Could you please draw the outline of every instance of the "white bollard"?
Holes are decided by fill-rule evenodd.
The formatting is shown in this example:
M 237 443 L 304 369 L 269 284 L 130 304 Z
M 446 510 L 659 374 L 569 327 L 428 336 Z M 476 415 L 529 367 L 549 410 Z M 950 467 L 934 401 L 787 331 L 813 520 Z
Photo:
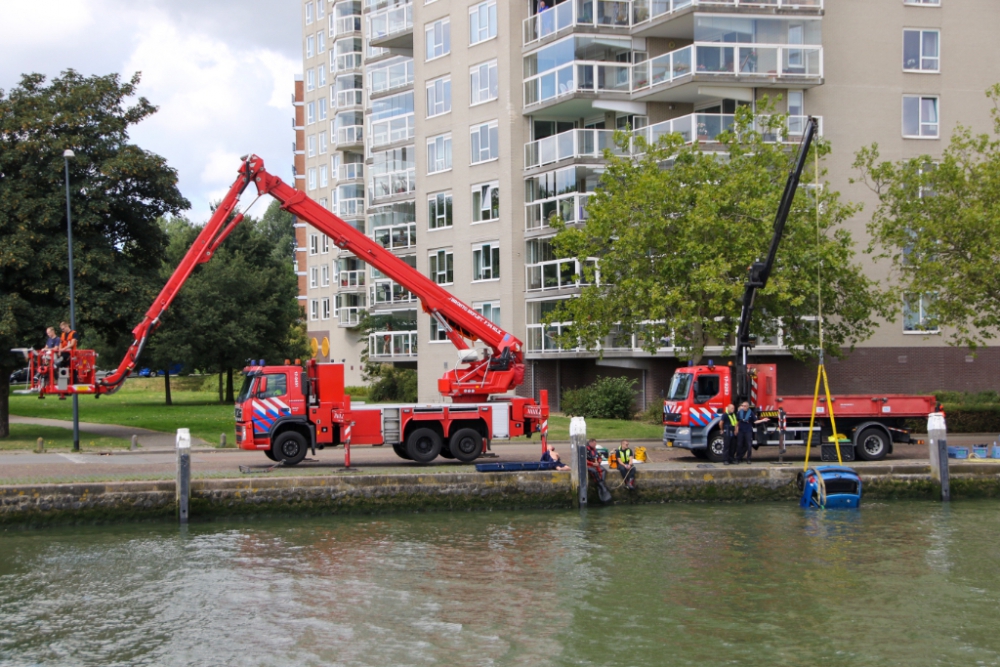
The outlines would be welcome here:
M 941 490 L 941 500 L 945 502 L 950 501 L 949 465 L 948 458 L 946 425 L 944 413 L 936 412 L 928 415 L 929 456 L 931 467 L 932 478 L 940 484 Z
M 584 417 L 572 417 L 570 425 L 571 453 L 570 458 L 572 489 L 574 491 L 575 505 L 579 507 L 586 507 L 587 501 L 588 478 L 586 454 L 586 423 Z
M 188 523 L 189 513 L 190 479 L 190 455 L 191 439 L 189 429 L 180 427 L 177 432 L 176 440 L 177 456 L 177 475 L 176 494 L 179 520 L 182 525 Z

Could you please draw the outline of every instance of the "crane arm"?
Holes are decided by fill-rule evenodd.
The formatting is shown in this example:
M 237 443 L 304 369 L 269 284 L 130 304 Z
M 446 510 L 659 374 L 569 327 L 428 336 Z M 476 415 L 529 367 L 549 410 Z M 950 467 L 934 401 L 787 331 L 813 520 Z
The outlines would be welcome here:
M 789 173 L 773 226 L 773 234 L 768 253 L 764 261 L 757 260 L 750 267 L 742 301 L 741 312 L 736 339 L 736 361 L 737 377 L 735 394 L 741 401 L 749 395 L 749 384 L 746 371 L 748 351 L 755 345 L 750 334 L 750 326 L 757 292 L 766 287 L 774 265 L 777 251 L 783 236 L 785 226 L 813 139 L 817 130 L 818 122 L 816 118 L 810 117 L 807 122 L 794 165 Z

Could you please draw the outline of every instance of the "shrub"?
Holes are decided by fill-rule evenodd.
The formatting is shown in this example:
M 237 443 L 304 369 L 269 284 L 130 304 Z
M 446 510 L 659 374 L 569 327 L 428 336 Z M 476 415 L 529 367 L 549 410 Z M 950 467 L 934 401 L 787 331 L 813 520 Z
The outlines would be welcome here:
M 380 375 L 376 381 L 369 386 L 367 397 L 373 402 L 386 402 L 390 401 L 413 402 L 417 401 L 417 373 L 414 369 L 398 368 L 387 366 L 382 367 Z
M 993 404 L 967 405 L 960 405 L 944 403 L 942 407 L 946 414 L 946 425 L 949 433 L 983 433 L 1000 434 L 1000 405 Z M 907 421 L 907 427 L 918 433 L 926 432 L 927 423 L 926 419 L 912 419 Z
M 562 395 L 561 403 L 562 411 L 568 415 L 590 418 L 617 419 L 630 420 L 635 412 L 633 405 L 636 380 L 623 377 L 602 377 L 592 384 L 583 388 L 568 390 Z
M 663 400 L 659 398 L 655 398 L 639 416 L 639 420 L 645 423 L 660 425 L 663 425 Z
M 359 400 L 367 398 L 369 394 L 369 387 L 364 385 L 358 386 L 344 386 L 344 393 L 351 396 L 353 400 L 354 398 Z

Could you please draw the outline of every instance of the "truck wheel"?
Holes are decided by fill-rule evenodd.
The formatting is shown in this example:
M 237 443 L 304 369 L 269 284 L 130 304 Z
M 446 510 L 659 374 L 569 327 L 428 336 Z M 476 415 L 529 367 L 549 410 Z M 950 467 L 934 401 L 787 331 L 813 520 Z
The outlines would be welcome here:
M 276 459 L 273 448 L 272 449 L 264 450 L 265 455 L 271 460 L 273 461 L 277 461 L 277 457 Z
M 418 428 L 411 433 L 407 440 L 407 454 L 410 459 L 418 463 L 428 463 L 432 461 L 439 455 L 442 445 L 442 439 L 434 430 L 427 428 Z
M 721 462 L 725 461 L 726 452 L 725 451 L 725 439 L 720 429 L 715 429 L 709 435 L 707 441 L 707 446 L 705 450 L 706 456 L 711 462 Z
M 394 451 L 396 455 L 403 459 L 409 460 L 409 457 L 407 453 L 405 443 L 394 443 L 392 446 Z
M 857 444 L 855 450 L 858 458 L 868 461 L 876 461 L 884 459 L 888 453 L 889 447 L 889 442 L 888 437 L 884 431 L 876 427 L 870 427 L 863 430 L 857 440 Z
M 701 459 L 707 459 L 707 448 L 700 448 L 696 449 L 689 450 L 692 455 L 696 458 Z
M 440 451 L 440 456 L 446 459 L 455 459 L 454 454 L 450 451 L 450 442 L 444 442 Z
M 482 450 L 483 437 L 479 432 L 471 428 L 463 428 L 452 435 L 449 441 L 449 449 L 456 459 L 464 463 L 468 463 L 478 458 Z
M 286 431 L 277 437 L 273 443 L 272 448 L 275 457 L 285 465 L 290 466 L 298 464 L 305 458 L 307 451 L 307 443 L 305 437 L 294 431 Z

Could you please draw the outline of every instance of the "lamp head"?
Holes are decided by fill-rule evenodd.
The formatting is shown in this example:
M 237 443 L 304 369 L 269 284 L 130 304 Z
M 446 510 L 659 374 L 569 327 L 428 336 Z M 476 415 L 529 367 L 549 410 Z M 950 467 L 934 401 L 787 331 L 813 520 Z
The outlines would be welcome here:
M 63 157 L 66 158 L 74 158 L 75 156 L 74 152 L 70 149 L 66 149 L 63 153 Z

